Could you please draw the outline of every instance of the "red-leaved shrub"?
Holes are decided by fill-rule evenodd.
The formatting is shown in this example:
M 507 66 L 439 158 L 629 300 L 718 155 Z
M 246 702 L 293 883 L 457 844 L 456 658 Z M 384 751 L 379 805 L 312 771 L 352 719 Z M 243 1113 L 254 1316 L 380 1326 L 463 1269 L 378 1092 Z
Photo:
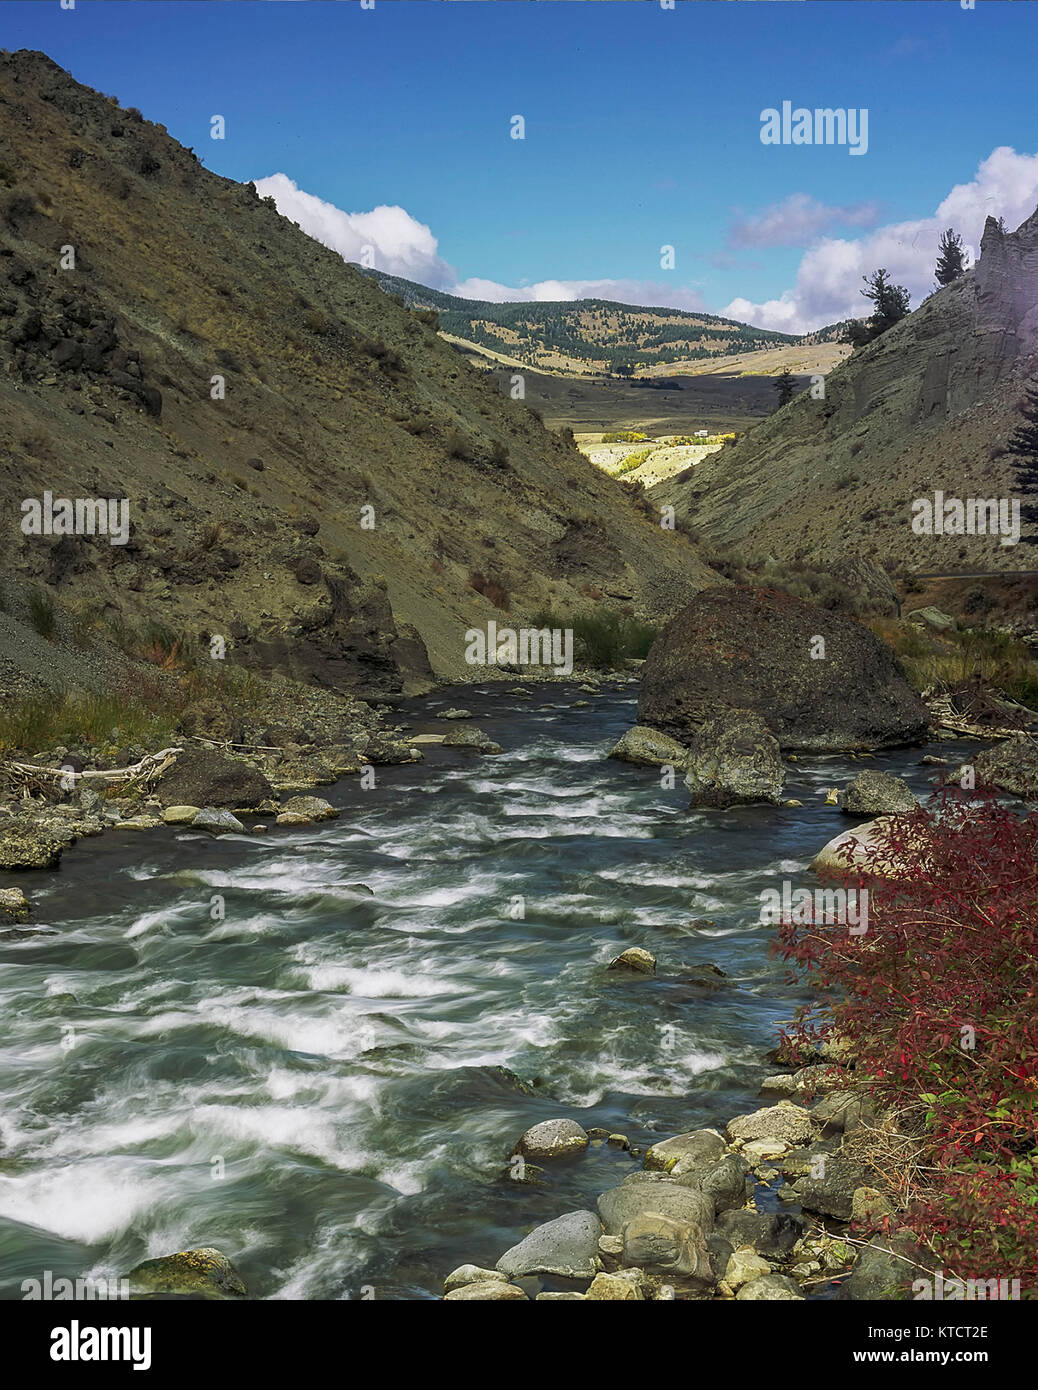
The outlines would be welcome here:
M 922 1133 L 916 1196 L 902 1221 L 960 1278 L 1019 1277 L 1025 1298 L 1038 1293 L 1038 813 L 1016 814 L 988 793 L 964 793 L 953 783 L 936 792 L 927 806 L 894 819 L 867 858 L 836 877 L 843 888 L 869 889 L 868 930 L 856 936 L 845 928 L 792 921 L 779 926 L 776 950 L 800 969 L 815 988 L 815 1002 L 799 1010 L 785 1043 L 797 1057 L 824 1037 L 842 1036 L 852 1044 L 858 1082 L 868 1080 L 878 1099 L 915 1120 Z

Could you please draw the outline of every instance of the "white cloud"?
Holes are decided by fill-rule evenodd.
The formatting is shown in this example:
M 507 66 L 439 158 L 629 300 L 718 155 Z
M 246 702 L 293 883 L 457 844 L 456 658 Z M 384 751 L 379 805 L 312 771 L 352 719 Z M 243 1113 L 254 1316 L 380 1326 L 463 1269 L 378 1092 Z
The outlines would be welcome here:
M 1008 228 L 1014 229 L 1032 213 L 1038 203 L 1038 155 L 1019 154 L 1005 146 L 996 148 L 980 165 L 972 181 L 955 186 L 930 217 L 887 225 L 857 240 L 825 238 L 809 249 L 800 261 L 794 286 L 775 299 L 759 303 L 736 297 L 720 313 L 778 331 L 805 332 L 843 318 L 862 316 L 869 308 L 859 293 L 863 276 L 885 266 L 893 280 L 909 289 L 914 307 L 933 289 L 933 275 L 940 235 L 949 226 L 960 233 L 975 260 L 986 216 L 1003 217 Z
M 405 277 L 435 288 L 443 288 L 457 279 L 456 273 L 437 253 L 438 244 L 429 227 L 419 222 L 401 207 L 381 205 L 368 212 L 349 213 L 302 190 L 285 174 L 277 173 L 255 181 L 259 195 L 273 197 L 280 213 L 298 224 L 304 232 L 350 261 L 360 262 L 364 247 L 372 247 L 374 267 L 384 272 Z
M 448 292 L 459 297 L 499 303 L 512 302 L 569 301 L 588 298 L 612 300 L 631 305 L 671 307 L 694 311 L 705 310 L 704 302 L 697 291 L 686 286 L 673 287 L 659 282 L 621 279 L 575 280 L 548 280 L 525 286 L 511 287 L 489 280 L 472 277 L 452 287 Z
M 801 245 L 811 240 L 822 231 L 835 225 L 852 226 L 869 226 L 877 221 L 878 211 L 876 203 L 860 203 L 843 206 L 829 206 L 803 193 L 794 193 L 777 203 L 770 205 L 757 215 L 737 218 L 728 230 L 728 244 L 735 246 L 769 247 L 787 245 Z

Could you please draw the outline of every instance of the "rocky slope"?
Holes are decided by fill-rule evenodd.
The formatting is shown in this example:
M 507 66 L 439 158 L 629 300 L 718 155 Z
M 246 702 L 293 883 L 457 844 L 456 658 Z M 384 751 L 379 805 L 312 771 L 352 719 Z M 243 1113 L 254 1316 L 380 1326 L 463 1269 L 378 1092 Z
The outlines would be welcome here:
M 566 613 L 611 594 L 653 616 L 669 613 L 715 578 L 684 537 L 663 531 L 652 514 L 435 335 L 435 330 L 258 198 L 254 188 L 212 174 L 159 126 L 75 81 L 42 53 L 0 55 L 0 570 L 51 595 L 83 625 L 158 627 L 196 641 L 225 636 L 232 660 L 332 687 L 377 692 L 421 688 L 431 675 L 464 679 L 465 630 L 548 604 Z M 23 536 L 21 502 L 47 492 L 56 498 L 129 499 L 130 541 L 113 546 L 105 536 Z
M 957 282 L 934 294 L 900 324 L 840 365 L 826 378 L 824 400 L 805 392 L 750 431 L 737 445 L 701 463 L 691 481 L 665 481 L 649 493 L 656 503 L 673 502 L 679 514 L 705 539 L 783 558 L 810 558 L 838 565 L 847 554 L 865 554 L 921 572 L 1034 568 L 1032 546 L 1001 545 L 998 536 L 914 534 L 912 500 L 941 493 L 959 499 L 1021 496 L 1006 443 L 1018 423 L 1024 382 L 1038 370 L 1038 211 L 1014 232 L 1005 232 L 989 217 L 977 266 Z

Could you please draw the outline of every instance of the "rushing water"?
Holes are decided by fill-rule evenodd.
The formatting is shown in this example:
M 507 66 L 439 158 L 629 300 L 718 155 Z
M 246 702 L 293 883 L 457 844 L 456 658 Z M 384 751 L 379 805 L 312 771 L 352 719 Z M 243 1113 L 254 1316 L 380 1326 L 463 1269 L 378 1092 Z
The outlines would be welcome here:
M 557 1115 L 624 1132 L 636 1146 L 753 1108 L 776 1028 L 799 999 L 758 920 L 762 887 L 813 883 L 806 866 L 821 844 L 848 824 L 822 795 L 862 766 L 841 758 L 807 757 L 791 767 L 786 792 L 804 807 L 689 814 L 683 785 L 663 791 L 659 775 L 603 756 L 634 716 L 635 686 L 615 686 L 574 709 L 575 688 L 544 686 L 529 700 L 465 688 L 407 708 L 416 733 L 452 703 L 463 703 L 505 751 L 498 758 L 430 746 L 423 764 L 380 769 L 377 789 L 363 790 L 351 779 L 323 792 L 343 811 L 339 820 L 299 831 L 211 838 L 191 831 L 111 834 L 66 851 L 60 873 L 26 881 L 37 924 L 53 934 L 0 938 L 0 1297 L 19 1297 L 23 1278 L 118 1274 L 145 1257 L 213 1244 L 235 1261 L 254 1296 L 272 1298 L 437 1297 L 446 1273 L 464 1261 L 490 1264 L 534 1224 L 593 1202 L 639 1161 L 605 1144 L 551 1168 L 542 1185 L 518 1184 L 506 1175 L 506 1154 L 529 1125 Z M 647 947 L 659 958 L 656 978 L 605 973 L 607 961 L 630 944 Z M 896 769 L 921 793 L 934 770 L 919 765 L 920 750 L 902 750 L 863 765 Z M 711 962 L 729 977 L 714 992 L 689 981 L 688 971 Z

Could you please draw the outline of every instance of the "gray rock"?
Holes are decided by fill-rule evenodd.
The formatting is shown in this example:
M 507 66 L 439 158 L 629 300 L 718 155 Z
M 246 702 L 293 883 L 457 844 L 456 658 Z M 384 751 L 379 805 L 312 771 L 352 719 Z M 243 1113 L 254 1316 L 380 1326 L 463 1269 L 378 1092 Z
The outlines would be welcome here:
M 27 920 L 29 916 L 29 903 L 23 891 L 17 887 L 0 888 L 0 920 L 5 919 L 19 921 Z
M 543 1121 L 533 1126 L 522 1135 L 517 1146 L 517 1152 L 530 1159 L 546 1159 L 573 1155 L 587 1148 L 589 1141 L 588 1133 L 575 1121 L 563 1118 Z
M 202 807 L 191 823 L 193 828 L 202 829 L 216 835 L 227 833 L 239 833 L 244 831 L 245 827 L 230 811 L 218 809 L 211 807 Z
M 623 1237 L 622 1263 L 663 1274 L 678 1274 L 691 1277 L 711 1277 L 712 1271 L 703 1232 L 697 1224 L 680 1221 L 648 1210 L 636 1216 L 624 1226 Z
M 910 1237 L 901 1232 L 891 1237 L 876 1237 L 861 1252 L 851 1272 L 841 1285 L 841 1296 L 856 1301 L 867 1301 L 904 1299 L 910 1296 L 914 1279 L 929 1276 L 929 1268 L 920 1263 L 920 1254 Z
M 933 605 L 929 605 L 909 612 L 906 616 L 907 621 L 915 624 L 928 626 L 935 631 L 944 632 L 956 626 L 956 619 Z
M 603 1229 L 597 1217 L 589 1211 L 573 1211 L 539 1226 L 515 1246 L 506 1251 L 497 1262 L 496 1268 L 511 1279 L 527 1275 L 546 1274 L 566 1278 L 593 1278 L 598 1271 L 598 1241 Z
M 444 1295 L 444 1301 L 528 1301 L 526 1293 L 516 1285 L 499 1280 L 498 1282 L 479 1282 L 461 1286 Z
M 179 755 L 175 764 L 155 784 L 155 795 L 162 806 L 195 805 L 205 808 L 252 807 L 272 797 L 272 788 L 266 777 L 248 763 L 209 748 L 187 748 Z
M 716 1214 L 743 1207 L 746 1199 L 746 1175 L 750 1165 L 739 1155 L 728 1155 L 696 1178 L 699 1190 L 712 1199 Z M 686 1181 L 684 1174 L 676 1174 L 676 1180 L 682 1182 Z
M 685 784 L 690 794 L 692 806 L 721 808 L 739 804 L 759 802 L 779 804 L 785 773 L 778 740 L 761 717 L 751 711 L 736 709 L 727 711 L 703 724 L 691 740 L 686 767 Z
M 725 1142 L 714 1130 L 698 1130 L 669 1138 L 651 1146 L 646 1153 L 644 1163 L 646 1169 L 681 1175 L 707 1170 L 725 1155 Z
M 587 1301 L 640 1301 L 646 1298 L 646 1284 L 640 1270 L 632 1269 L 608 1273 L 599 1273 L 589 1287 L 585 1296 Z
M 818 874 L 841 876 L 853 868 L 867 863 L 872 870 L 895 877 L 904 870 L 888 847 L 887 830 L 893 818 L 881 816 L 841 833 L 826 843 L 812 861 L 810 867 Z
M 493 755 L 500 754 L 503 750 L 500 745 L 492 741 L 484 731 L 474 727 L 461 726 L 451 728 L 445 735 L 441 746 L 448 747 L 465 747 L 472 748 L 486 755 Z
M 783 594 L 731 586 L 705 588 L 665 626 L 651 648 L 641 674 L 637 720 L 687 743 L 702 724 L 725 709 L 749 709 L 761 716 L 784 749 L 844 750 L 903 745 L 925 737 L 930 721 L 929 711 L 908 683 L 891 648 L 854 619 Z M 817 635 L 825 636 L 826 660 L 810 659 Z
M 689 750 L 671 736 L 646 726 L 636 725 L 625 732 L 609 753 L 609 757 L 642 766 L 672 766 L 683 769 Z
M 867 1171 L 862 1164 L 830 1154 L 825 1160 L 821 1176 L 813 1177 L 810 1173 L 798 1179 L 793 1188 L 797 1201 L 806 1210 L 823 1214 L 842 1220 L 850 1220 L 852 1215 L 854 1191 L 865 1184 Z
M 724 1281 L 734 1293 L 741 1288 L 756 1279 L 771 1273 L 772 1266 L 754 1251 L 751 1246 L 742 1246 L 734 1250 L 725 1268 Z
M 452 708 L 442 712 L 441 718 L 447 720 L 459 720 L 472 718 L 471 712 L 467 710 L 459 708 Z
M 736 1117 L 728 1124 L 726 1132 L 730 1140 L 750 1140 L 768 1138 L 782 1139 L 791 1144 L 804 1143 L 813 1137 L 814 1131 L 810 1113 L 801 1106 L 785 1101 L 771 1107 L 767 1107 L 747 1115 Z
M 456 1288 L 479 1282 L 501 1282 L 500 1272 L 493 1270 L 489 1270 L 471 1264 L 467 1264 L 457 1268 L 448 1275 L 444 1281 L 444 1290 L 447 1294 Z
M 339 811 L 324 799 L 315 796 L 303 795 L 297 795 L 289 798 L 281 807 L 281 812 L 305 817 L 311 821 L 321 821 L 339 818 Z
M 752 1280 L 742 1286 L 735 1298 L 740 1301 L 802 1301 L 805 1296 L 796 1283 L 788 1276 L 776 1274 L 767 1274 Z
M 781 1260 L 787 1257 L 806 1229 L 806 1221 L 801 1217 L 787 1212 L 760 1212 L 748 1209 L 726 1212 L 718 1218 L 717 1232 L 735 1248 L 748 1244 L 766 1258 Z
M 711 1198 L 695 1189 L 672 1181 L 660 1175 L 658 1180 L 651 1182 L 652 1175 L 642 1173 L 640 1181 L 625 1182 L 619 1187 L 607 1190 L 598 1198 L 598 1210 L 607 1234 L 621 1234 L 629 1222 L 647 1212 L 656 1213 L 676 1221 L 696 1226 L 704 1234 L 712 1229 L 714 1220 L 714 1204 Z
M 839 803 L 842 810 L 849 814 L 871 817 L 910 812 L 918 806 L 918 801 L 904 780 L 888 772 L 877 770 L 866 770 L 861 773 L 839 793 Z

